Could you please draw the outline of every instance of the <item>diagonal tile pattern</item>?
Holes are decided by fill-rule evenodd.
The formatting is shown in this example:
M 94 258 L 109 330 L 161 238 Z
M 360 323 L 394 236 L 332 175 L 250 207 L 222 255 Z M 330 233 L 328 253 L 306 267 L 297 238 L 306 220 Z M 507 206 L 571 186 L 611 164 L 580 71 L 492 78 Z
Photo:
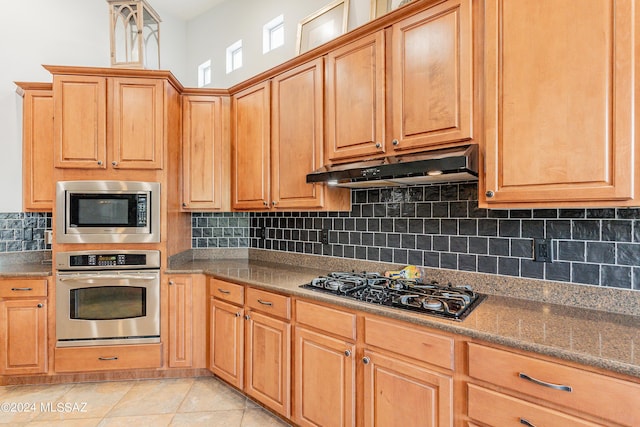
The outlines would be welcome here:
M 237 391 L 213 377 L 88 383 L 45 385 L 10 386 L 0 387 L 0 426 L 93 427 L 169 426 L 246 427 L 271 427 L 288 426 L 285 422 L 265 410 Z

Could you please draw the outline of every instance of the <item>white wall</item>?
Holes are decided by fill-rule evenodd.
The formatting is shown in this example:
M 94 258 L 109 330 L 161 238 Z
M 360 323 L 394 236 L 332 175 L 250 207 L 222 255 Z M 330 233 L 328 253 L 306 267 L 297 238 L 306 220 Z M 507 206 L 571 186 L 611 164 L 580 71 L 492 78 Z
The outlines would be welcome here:
M 109 22 L 108 5 L 105 0 L 21 0 L 17 1 L 3 1 L 0 17 L 0 54 L 2 58 L 0 75 L 0 212 L 22 212 L 21 161 L 22 155 L 21 138 L 22 100 L 15 92 L 14 81 L 30 81 L 51 82 L 51 77 L 41 64 L 109 67 Z M 186 60 L 186 22 L 173 17 L 159 8 L 155 8 L 162 20 L 161 29 L 161 66 L 171 70 L 179 80 L 184 77 Z
M 188 22 L 188 40 L 187 55 L 188 77 L 182 82 L 188 86 L 197 86 L 197 69 L 200 64 L 210 59 L 212 63 L 212 82 L 208 87 L 228 88 L 253 76 L 276 66 L 296 56 L 296 43 L 298 22 L 332 2 L 331 0 L 227 0 Z M 266 54 L 262 54 L 262 26 L 280 14 L 284 14 L 285 30 L 285 45 Z M 352 29 L 369 21 L 371 0 L 351 0 L 350 5 L 348 30 Z M 225 49 L 239 39 L 243 40 L 243 67 L 229 74 L 225 71 Z

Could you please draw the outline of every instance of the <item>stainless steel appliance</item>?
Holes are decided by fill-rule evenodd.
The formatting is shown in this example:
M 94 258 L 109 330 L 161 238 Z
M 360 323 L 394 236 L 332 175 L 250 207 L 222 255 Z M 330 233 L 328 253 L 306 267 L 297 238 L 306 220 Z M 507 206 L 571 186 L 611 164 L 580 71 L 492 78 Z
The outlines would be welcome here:
M 482 300 L 485 296 L 475 292 L 468 286 L 458 287 L 441 285 L 436 282 L 424 283 L 414 280 L 395 278 L 388 278 L 376 273 L 360 273 L 336 272 L 314 279 L 309 283 L 300 287 L 362 301 L 455 320 L 463 320 Z
M 56 255 L 56 330 L 58 347 L 110 345 L 119 344 L 160 343 L 160 251 L 126 250 L 124 251 L 93 251 L 61 252 Z
M 478 180 L 478 147 L 476 143 L 457 147 L 433 150 L 412 154 L 394 156 L 378 159 L 331 165 L 327 165 L 307 175 L 306 183 L 325 183 L 331 186 L 360 188 L 398 186 L 422 184 L 427 183 Z
M 156 182 L 116 181 L 62 181 L 57 183 L 56 192 L 56 242 L 61 243 L 137 243 L 160 242 L 160 184 Z

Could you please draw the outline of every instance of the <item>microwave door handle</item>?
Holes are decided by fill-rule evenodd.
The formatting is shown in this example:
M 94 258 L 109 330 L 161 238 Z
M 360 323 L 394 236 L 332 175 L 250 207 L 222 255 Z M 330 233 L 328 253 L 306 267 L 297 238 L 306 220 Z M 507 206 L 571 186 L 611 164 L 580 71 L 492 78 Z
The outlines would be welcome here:
M 93 280 L 109 280 L 113 279 L 136 280 L 154 280 L 159 277 L 156 275 L 145 275 L 141 276 L 131 275 L 84 275 L 80 276 L 66 277 L 68 276 L 58 277 L 60 281 L 70 281 Z

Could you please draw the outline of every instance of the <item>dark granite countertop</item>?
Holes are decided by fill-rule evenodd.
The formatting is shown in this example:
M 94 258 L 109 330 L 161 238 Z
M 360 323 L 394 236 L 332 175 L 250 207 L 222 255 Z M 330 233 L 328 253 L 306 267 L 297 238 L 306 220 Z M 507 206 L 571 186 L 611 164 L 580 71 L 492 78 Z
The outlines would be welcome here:
M 174 262 L 166 272 L 171 274 L 190 273 L 204 273 L 221 279 L 314 300 L 332 303 L 337 305 L 462 335 L 612 371 L 640 378 L 640 356 L 635 348 L 640 342 L 640 316 L 614 313 L 597 310 L 495 295 L 489 295 L 464 321 L 456 321 L 408 312 L 397 309 L 378 306 L 316 292 L 298 287 L 314 278 L 332 270 L 251 259 L 197 259 Z

